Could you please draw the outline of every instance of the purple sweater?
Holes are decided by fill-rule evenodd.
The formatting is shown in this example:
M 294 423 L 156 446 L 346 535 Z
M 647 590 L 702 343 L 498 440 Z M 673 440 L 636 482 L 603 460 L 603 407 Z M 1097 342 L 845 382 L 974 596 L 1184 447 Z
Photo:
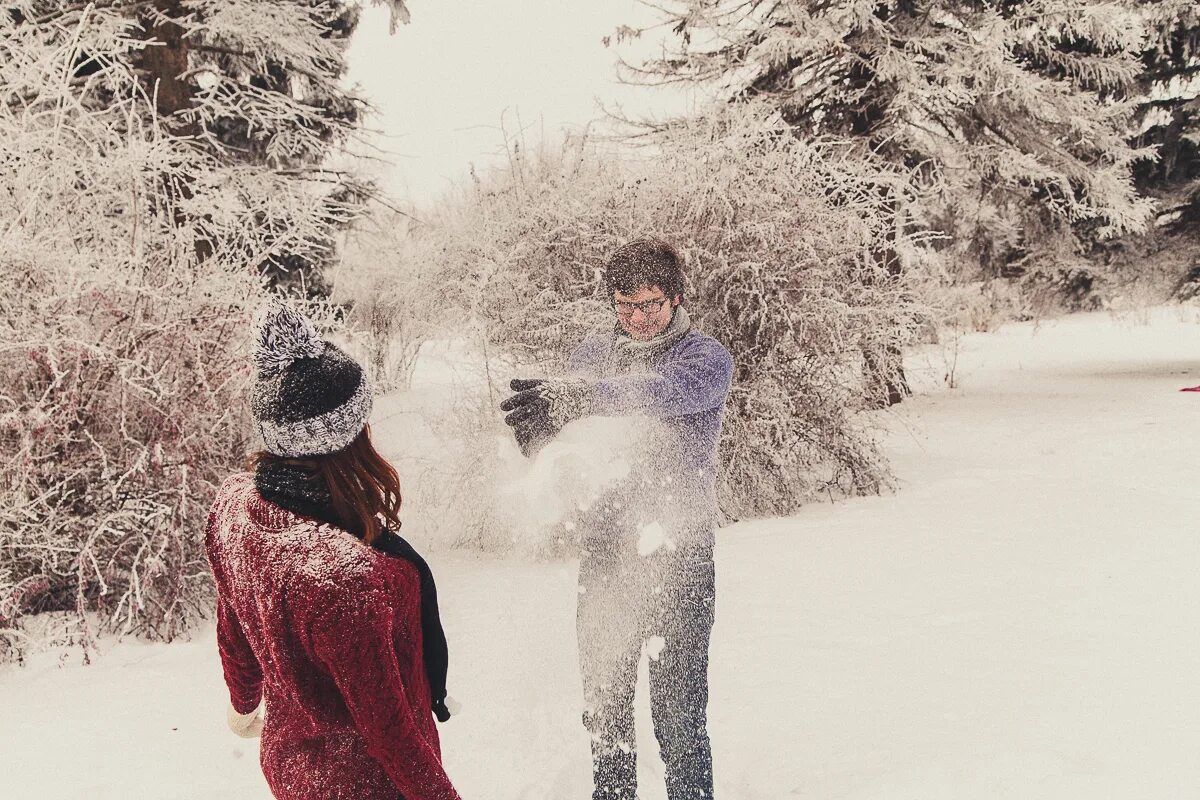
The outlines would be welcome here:
M 671 348 L 650 363 L 650 371 L 620 372 L 609 368 L 616 338 L 613 333 L 595 334 L 585 339 L 570 356 L 568 367 L 570 372 L 590 379 L 593 387 L 592 414 L 600 416 L 643 416 L 663 423 L 672 438 L 667 444 L 670 457 L 657 467 L 668 471 L 685 486 L 698 491 L 713 505 L 717 471 L 717 451 L 725 403 L 731 387 L 733 366 L 730 354 L 718 341 L 693 329 Z

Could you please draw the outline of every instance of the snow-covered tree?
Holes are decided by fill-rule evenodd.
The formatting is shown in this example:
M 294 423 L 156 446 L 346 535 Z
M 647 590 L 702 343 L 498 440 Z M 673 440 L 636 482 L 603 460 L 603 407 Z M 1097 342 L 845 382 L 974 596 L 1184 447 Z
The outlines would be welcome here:
M 370 187 L 354 174 L 329 168 L 328 156 L 356 130 L 366 104 L 344 85 L 345 50 L 360 13 L 360 3 L 349 0 L 103 0 L 80 4 L 65 0 L 9 0 L 0 3 L 0 46 L 13 56 L 5 65 L 35 62 L 38 54 L 69 48 L 73 62 L 64 78 L 73 87 L 72 100 L 93 111 L 114 105 L 135 92 L 150 98 L 136 124 L 153 126 L 165 135 L 188 140 L 191 147 L 209 156 L 231 179 L 223 209 L 226 214 L 251 216 L 260 228 L 275 232 L 267 252 L 242 252 L 247 264 L 286 284 L 322 284 L 321 270 L 331 257 L 337 232 L 362 203 Z M 181 221 L 188 213 L 192 193 L 204 191 L 188 175 L 174 175 L 168 188 Z M 23 83 L 19 102 L 48 97 L 35 66 L 33 74 L 0 77 L 7 84 Z M 307 195 L 306 224 L 297 225 L 272 198 Z M 202 259 L 230 243 L 201 224 L 196 253 Z M 376 0 L 392 6 L 393 22 L 408 19 L 403 0 Z
M 170 638 L 207 611 L 210 583 L 201 546 L 206 509 L 216 483 L 238 464 L 248 444 L 244 400 L 248 371 L 240 348 L 254 308 L 266 294 L 260 269 L 326 260 L 337 228 L 354 214 L 354 179 L 323 170 L 324 158 L 354 130 L 359 102 L 340 88 L 347 5 L 323 2 L 172 1 L 106 0 L 90 3 L 8 0 L 0 5 L 0 295 L 6 299 L 0 325 L 0 589 L 0 655 L 22 652 L 30 633 L 23 622 L 35 612 L 58 612 L 69 635 L 85 639 L 97 627 Z
M 1159 0 L 1141 3 L 1150 36 L 1142 59 L 1145 68 L 1140 78 L 1139 145 L 1158 145 L 1158 161 L 1140 165 L 1137 174 L 1139 186 L 1165 200 L 1159 214 L 1175 229 L 1180 230 L 1200 224 L 1200 5 L 1192 0 Z
M 766 100 L 800 135 L 846 138 L 894 163 L 917 169 L 936 197 L 920 206 L 922 222 L 970 248 L 986 274 L 997 274 L 1015 259 L 1042 247 L 1041 240 L 1070 238 L 1070 226 L 1085 222 L 1105 236 L 1144 229 L 1152 206 L 1133 190 L 1131 166 L 1153 153 L 1128 144 L 1133 105 L 1128 96 L 1138 77 L 1145 33 L 1140 18 L 1128 2 L 1084 0 L 672 0 L 662 6 L 666 22 L 676 34 L 674 50 L 644 64 L 625 64 L 626 77 L 634 81 L 707 83 L 719 87 L 730 101 Z M 637 36 L 641 32 L 623 28 L 621 36 Z
M 919 252 L 912 231 L 896 231 L 890 200 L 908 201 L 905 176 L 826 146 L 806 143 L 748 109 L 730 108 L 720 114 L 670 127 L 653 151 L 618 157 L 577 138 L 560 150 L 532 154 L 514 146 L 508 170 L 480 177 L 463 195 L 425 213 L 399 271 L 434 267 L 445 319 L 461 337 L 474 322 L 489 355 L 514 359 L 532 370 L 554 369 L 588 331 L 614 323 L 599 273 L 606 257 L 623 242 L 651 234 L 673 242 L 687 258 L 688 310 L 699 327 L 730 348 L 736 375 L 724 429 L 721 505 L 730 516 L 785 513 L 817 494 L 877 491 L 888 483 L 888 469 L 872 438 L 870 416 L 857 412 L 874 405 L 882 384 L 897 380 L 892 354 L 911 338 L 922 316 L 914 283 L 920 270 L 892 271 L 873 254 L 891 248 L 902 261 Z M 472 449 L 455 487 L 485 503 L 496 456 L 494 446 Z M 506 392 L 508 373 L 494 375 L 496 403 Z M 890 174 L 896 193 L 879 193 L 882 176 Z M 492 436 L 498 420 L 493 402 L 486 408 Z

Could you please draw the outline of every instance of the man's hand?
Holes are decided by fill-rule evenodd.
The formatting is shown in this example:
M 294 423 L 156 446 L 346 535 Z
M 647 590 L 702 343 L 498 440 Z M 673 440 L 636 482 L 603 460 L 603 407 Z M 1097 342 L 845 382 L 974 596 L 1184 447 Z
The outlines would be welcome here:
M 500 409 L 506 412 L 505 421 L 513 430 L 514 437 L 522 454 L 527 457 L 532 457 L 543 444 L 558 432 L 551 427 L 547 413 L 548 405 L 535 389 L 544 382 L 539 379 L 515 379 L 510 382 L 510 388 L 517 393 L 501 403 Z
M 507 423 L 513 426 L 542 415 L 556 432 L 569 422 L 585 415 L 591 404 L 591 385 L 587 380 L 575 378 L 559 378 L 555 379 L 515 379 L 510 382 L 510 388 L 516 393 L 503 402 L 500 407 L 502 411 L 510 412 L 505 418 Z
M 552 438 L 569 422 L 586 414 L 591 402 L 591 385 L 584 379 L 561 378 L 557 379 L 515 379 L 510 382 L 510 388 L 516 393 L 501 403 L 500 409 L 506 413 L 505 422 L 514 429 L 514 435 L 523 453 L 527 456 L 547 439 Z

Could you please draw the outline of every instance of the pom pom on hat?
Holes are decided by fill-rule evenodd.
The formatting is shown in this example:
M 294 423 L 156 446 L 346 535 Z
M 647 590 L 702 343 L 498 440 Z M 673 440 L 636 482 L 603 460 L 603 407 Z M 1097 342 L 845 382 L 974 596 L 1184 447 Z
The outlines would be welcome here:
M 311 321 L 298 312 L 275 300 L 261 308 L 256 317 L 257 342 L 254 354 L 254 360 L 261 375 L 268 376 L 278 373 L 294 361 L 304 358 L 317 358 L 325 351 L 326 345 L 317 332 Z

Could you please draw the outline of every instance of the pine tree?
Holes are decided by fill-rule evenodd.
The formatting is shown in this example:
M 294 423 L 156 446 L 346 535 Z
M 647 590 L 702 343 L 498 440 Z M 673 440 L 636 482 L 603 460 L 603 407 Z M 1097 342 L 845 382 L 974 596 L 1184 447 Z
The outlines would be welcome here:
M 326 159 L 353 133 L 363 104 L 340 86 L 346 35 L 358 17 L 351 3 L 251 0 L 95 0 L 0 0 L 0 297 L 5 298 L 0 323 L 0 487 L 0 660 L 20 655 L 36 636 L 21 621 L 37 612 L 62 612 L 63 635 L 85 643 L 99 629 L 171 638 L 211 613 L 211 585 L 199 533 L 216 486 L 241 462 L 250 443 L 245 399 L 250 376 L 243 346 L 255 308 L 266 295 L 259 271 L 324 263 L 338 229 L 356 213 L 361 181 L 325 168 Z
M 765 101 L 802 136 L 843 138 L 910 169 L 935 193 L 917 210 L 920 221 L 970 248 L 986 275 L 1000 274 L 1015 260 L 1053 242 L 1074 246 L 1073 226 L 1090 225 L 1103 237 L 1145 228 L 1152 205 L 1138 196 L 1131 182 L 1131 167 L 1153 153 L 1128 143 L 1133 106 L 1129 96 L 1139 74 L 1143 35 L 1139 18 L 1126 3 L 1077 0 L 682 0 L 665 5 L 666 20 L 678 38 L 675 50 L 642 65 L 623 65 L 628 80 L 654 83 L 683 81 L 718 86 L 730 102 Z
M 171 176 L 168 194 L 181 228 L 196 227 L 195 254 L 201 262 L 232 243 L 218 240 L 217 220 L 211 210 L 199 211 L 196 194 L 215 187 L 212 174 L 225 174 L 221 214 L 244 214 L 271 242 L 264 252 L 244 251 L 242 257 L 277 283 L 305 285 L 309 292 L 323 292 L 322 269 L 334 254 L 335 237 L 371 193 L 371 186 L 355 175 L 326 168 L 328 157 L 354 133 L 366 103 L 342 85 L 346 46 L 359 18 L 360 4 L 349 0 L 101 0 L 89 4 L 58 0 L 11 0 L 0 3 L 0 46 L 22 60 L 63 47 L 75 48 L 75 67 L 70 79 L 82 108 L 97 112 L 136 91 L 154 101 L 142 108 L 152 116 L 136 123 L 185 142 L 209 158 L 210 175 Z M 408 17 L 403 0 L 374 0 L 391 5 L 394 25 Z M 33 77 L 24 97 L 34 103 L 46 92 Z M 282 196 L 299 202 L 281 203 Z
M 1174 231 L 1200 225 L 1200 6 L 1192 0 L 1161 0 L 1143 3 L 1142 9 L 1150 35 L 1147 48 L 1142 55 L 1144 70 L 1139 81 L 1141 101 L 1138 111 L 1139 128 L 1135 143 L 1139 146 L 1155 145 L 1158 149 L 1159 160 L 1140 164 L 1135 174 L 1139 188 L 1164 200 L 1159 215 Z

